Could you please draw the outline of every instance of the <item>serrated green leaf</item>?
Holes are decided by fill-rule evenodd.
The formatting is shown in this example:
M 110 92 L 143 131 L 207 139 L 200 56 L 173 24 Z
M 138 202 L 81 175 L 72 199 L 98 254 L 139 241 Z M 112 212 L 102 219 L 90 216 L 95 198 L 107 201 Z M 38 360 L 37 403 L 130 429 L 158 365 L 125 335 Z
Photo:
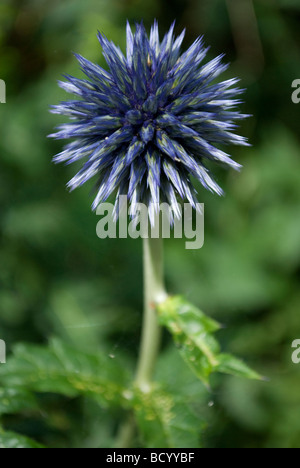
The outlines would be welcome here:
M 249 366 L 239 359 L 229 354 L 220 354 L 218 358 L 219 362 L 218 371 L 227 374 L 241 377 L 254 380 L 259 380 L 263 378 L 256 372 L 252 370 Z
M 29 438 L 25 437 L 13 432 L 4 432 L 0 431 L 0 449 L 4 448 L 19 449 L 41 448 L 45 448 L 45 447 L 32 440 Z
M 241 376 L 253 379 L 260 379 L 259 375 L 241 361 L 229 355 L 221 354 L 220 346 L 213 334 L 220 329 L 219 324 L 205 315 L 201 311 L 181 297 L 177 296 L 168 298 L 165 302 L 159 305 L 158 310 L 161 324 L 168 328 L 172 335 L 181 355 L 186 362 L 199 379 L 200 379 L 208 386 L 210 375 L 214 372 L 228 373 L 237 376 Z
M 214 332 L 220 329 L 220 325 L 214 320 L 205 315 L 205 314 L 196 307 L 188 302 L 182 296 L 175 296 L 167 298 L 167 300 L 159 305 L 159 308 L 161 323 L 169 328 L 171 325 L 175 334 L 178 330 L 176 324 L 180 325 L 179 331 L 183 330 L 187 334 L 193 334 L 197 339 L 197 336 L 202 336 L 203 332 L 208 333 Z
M 203 429 L 203 423 L 193 412 L 189 406 L 181 400 L 169 394 L 158 388 L 154 388 L 148 392 L 143 392 L 138 389 L 134 390 L 134 396 L 132 402 L 138 425 L 142 436 L 144 447 L 149 448 L 199 448 L 200 440 L 200 434 Z
M 121 404 L 123 391 L 127 377 L 125 370 L 108 356 L 98 354 L 93 355 L 81 352 L 57 340 L 53 340 L 49 347 L 25 345 L 18 345 L 15 349 L 13 356 L 9 359 L 6 365 L 0 368 L 0 379 L 6 386 L 25 388 L 32 391 L 56 393 L 72 397 L 83 395 L 92 397 L 104 406 L 117 404 Z
M 23 389 L 13 388 L 0 388 L 0 415 L 7 414 L 11 414 L 16 413 L 22 411 L 36 409 L 37 407 L 37 403 L 33 394 L 28 391 Z

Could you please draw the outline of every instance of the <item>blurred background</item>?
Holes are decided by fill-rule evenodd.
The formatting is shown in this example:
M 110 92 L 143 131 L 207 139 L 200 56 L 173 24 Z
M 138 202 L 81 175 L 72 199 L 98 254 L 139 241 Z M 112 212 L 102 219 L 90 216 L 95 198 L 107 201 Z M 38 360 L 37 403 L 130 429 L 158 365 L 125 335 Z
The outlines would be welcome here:
M 242 112 L 253 114 L 240 131 L 251 140 L 251 149 L 233 149 L 233 155 L 244 167 L 242 174 L 220 171 L 217 178 L 227 192 L 224 200 L 199 190 L 199 199 L 206 207 L 205 247 L 198 251 L 186 251 L 183 240 L 166 240 L 166 275 L 169 292 L 183 295 L 225 326 L 218 336 L 225 349 L 240 356 L 270 380 L 266 384 L 220 376 L 214 378 L 211 393 L 199 387 L 197 398 L 207 423 L 204 441 L 206 447 L 300 447 L 300 366 L 291 363 L 292 341 L 300 338 L 300 293 L 299 286 L 300 264 L 300 175 L 299 106 L 291 103 L 292 82 L 300 76 L 300 0 L 178 0 L 2 0 L 0 6 L 0 76 L 7 84 L 7 104 L 0 104 L 1 133 L 0 144 L 0 338 L 7 342 L 8 352 L 18 342 L 45 343 L 54 335 L 81 348 L 97 350 L 100 345 L 116 358 L 126 354 L 131 364 L 135 362 L 139 343 L 142 303 L 142 277 L 141 242 L 129 240 L 99 240 L 96 236 L 97 216 L 91 212 L 90 186 L 68 194 L 65 185 L 77 168 L 52 165 L 50 158 L 61 149 L 61 143 L 45 138 L 62 119 L 48 113 L 49 106 L 67 98 L 56 82 L 64 72 L 81 76 L 73 51 L 104 65 L 96 35 L 98 29 L 125 48 L 125 21 L 144 21 L 148 29 L 156 17 L 164 34 L 176 18 L 176 33 L 187 27 L 185 47 L 204 33 L 212 57 L 224 52 L 232 65 L 224 78 L 239 76 L 246 91 Z M 92 446 L 100 437 L 104 446 L 115 423 L 111 414 L 102 411 L 94 418 L 96 410 L 77 400 L 72 401 L 49 395 L 44 397 L 45 418 L 15 416 L 7 419 L 6 426 L 57 446 Z M 158 376 L 163 373 L 179 388 L 193 377 L 180 364 L 166 335 Z

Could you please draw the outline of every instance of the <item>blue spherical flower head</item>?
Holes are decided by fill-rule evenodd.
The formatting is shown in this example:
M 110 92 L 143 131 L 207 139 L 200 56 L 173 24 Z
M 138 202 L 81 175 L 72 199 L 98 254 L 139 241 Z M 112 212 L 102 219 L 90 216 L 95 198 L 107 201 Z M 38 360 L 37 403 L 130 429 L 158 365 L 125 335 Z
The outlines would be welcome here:
M 222 61 L 223 55 L 203 65 L 208 49 L 204 47 L 202 38 L 198 38 L 187 51 L 181 55 L 181 47 L 185 31 L 178 37 L 174 38 L 174 24 L 161 42 L 159 38 L 158 25 L 155 21 L 149 38 L 143 24 L 137 24 L 135 35 L 127 24 L 127 56 L 101 33 L 98 37 L 109 72 L 80 56 L 76 56 L 87 79 L 82 79 L 66 76 L 67 82 L 59 82 L 61 88 L 79 97 L 53 107 L 52 112 L 69 116 L 73 122 L 58 127 L 58 132 L 52 136 L 58 139 L 73 139 L 53 161 L 71 163 L 82 159 L 83 167 L 69 183 L 68 187 L 73 190 L 93 178 L 97 179 L 97 194 L 93 204 L 94 209 L 116 191 L 116 208 L 120 195 L 127 195 L 131 208 L 130 214 L 134 215 L 139 201 L 156 208 L 162 201 L 170 204 L 175 216 L 179 216 L 178 198 L 186 200 L 195 208 L 197 203 L 196 192 L 191 181 L 191 177 L 198 179 L 204 188 L 221 195 L 222 191 L 206 167 L 206 163 L 210 161 L 239 170 L 241 166 L 232 160 L 219 146 L 228 144 L 247 145 L 246 139 L 235 134 L 236 121 L 247 116 L 238 113 L 237 106 L 240 102 L 236 97 L 242 92 L 235 86 L 239 80 L 233 79 L 215 84 L 215 79 L 228 68 Z M 154 210 L 150 210 L 152 223 Z

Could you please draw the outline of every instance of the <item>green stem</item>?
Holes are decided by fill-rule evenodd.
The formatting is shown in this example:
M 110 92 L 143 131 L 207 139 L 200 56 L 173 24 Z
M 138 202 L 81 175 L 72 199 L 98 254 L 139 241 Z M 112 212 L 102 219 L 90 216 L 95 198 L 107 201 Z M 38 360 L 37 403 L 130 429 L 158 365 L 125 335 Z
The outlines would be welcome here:
M 137 368 L 135 381 L 135 385 L 143 392 L 149 392 L 151 388 L 151 383 L 159 350 L 161 338 L 161 330 L 158 319 L 156 308 L 157 304 L 166 299 L 166 294 L 164 285 L 163 262 L 163 240 L 160 238 L 156 239 L 150 238 L 144 239 L 144 311 L 141 342 Z M 117 439 L 117 448 L 130 448 L 132 443 L 136 427 L 133 415 L 132 414 L 120 429 L 119 435 Z
M 135 435 L 136 425 L 133 413 L 131 413 L 127 419 L 121 426 L 119 430 L 119 432 L 117 436 L 116 448 L 131 448 L 132 446 L 132 442 L 134 438 Z
M 155 365 L 159 350 L 161 334 L 156 308 L 157 304 L 166 298 L 166 294 L 164 285 L 163 262 L 163 241 L 161 238 L 155 239 L 144 239 L 144 315 L 141 344 L 136 376 L 136 384 L 141 390 L 146 391 L 149 389 L 154 371 Z

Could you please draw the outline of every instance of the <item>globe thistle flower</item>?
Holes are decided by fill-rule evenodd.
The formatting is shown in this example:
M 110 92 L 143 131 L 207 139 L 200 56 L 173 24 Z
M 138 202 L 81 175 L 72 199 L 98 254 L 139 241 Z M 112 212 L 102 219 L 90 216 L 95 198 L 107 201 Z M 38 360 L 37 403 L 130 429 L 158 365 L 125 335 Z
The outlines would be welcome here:
M 236 97 L 243 91 L 233 86 L 239 82 L 235 78 L 215 84 L 215 79 L 228 68 L 222 62 L 223 54 L 203 65 L 208 50 L 203 43 L 203 38 L 199 38 L 181 56 L 181 48 L 185 31 L 178 37 L 174 37 L 174 24 L 161 42 L 156 21 L 148 38 L 143 24 L 136 25 L 135 35 L 127 23 L 127 56 L 102 34 L 97 33 L 108 67 L 108 71 L 80 56 L 75 54 L 87 79 L 82 79 L 66 76 L 67 81 L 58 83 L 66 91 L 79 97 L 52 107 L 52 112 L 69 116 L 73 121 L 60 126 L 57 133 L 49 136 L 59 139 L 74 139 L 53 159 L 57 163 L 64 162 L 68 164 L 83 160 L 83 166 L 68 184 L 69 189 L 73 190 L 91 179 L 96 178 L 96 197 L 92 205 L 94 209 L 116 191 L 116 209 L 120 195 L 127 195 L 133 217 L 139 201 L 158 208 L 160 201 L 169 203 L 175 215 L 179 217 L 178 198 L 186 200 L 195 208 L 197 203 L 196 192 L 191 181 L 191 177 L 198 179 L 204 188 L 220 195 L 224 192 L 213 178 L 205 164 L 210 161 L 238 170 L 242 167 L 218 146 L 227 144 L 247 145 L 246 139 L 233 133 L 237 126 L 234 122 L 247 116 L 239 113 L 236 107 L 240 102 Z

